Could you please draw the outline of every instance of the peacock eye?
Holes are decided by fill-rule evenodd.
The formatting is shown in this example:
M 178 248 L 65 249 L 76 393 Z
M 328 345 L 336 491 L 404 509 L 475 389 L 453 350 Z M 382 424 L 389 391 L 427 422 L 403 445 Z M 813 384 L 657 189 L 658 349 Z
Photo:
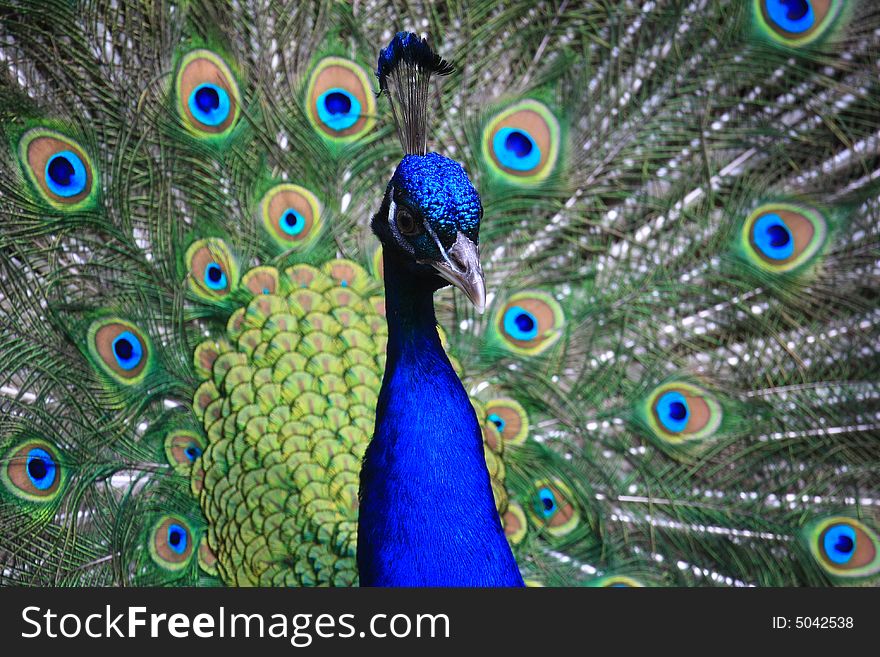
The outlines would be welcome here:
M 489 414 L 487 419 L 494 424 L 499 432 L 503 434 L 506 424 L 503 418 L 497 414 Z
M 223 89 L 214 84 L 200 84 L 190 95 L 188 106 L 193 116 L 200 122 L 206 126 L 216 126 L 224 122 L 229 115 L 230 105 L 229 94 Z
M 824 532 L 823 547 L 826 557 L 835 564 L 844 564 L 852 560 L 855 551 L 857 539 L 855 530 L 848 525 L 840 524 L 841 525 L 831 526 Z
M 337 143 L 351 142 L 361 137 L 371 129 L 375 122 L 375 100 L 368 77 L 361 67 L 354 62 L 344 58 L 332 56 L 323 59 L 317 64 L 310 77 L 306 94 L 308 119 L 316 130 L 325 137 Z
M 221 265 L 215 262 L 211 262 L 205 269 L 205 284 L 213 290 L 226 288 L 227 283 L 227 278 Z
M 222 240 L 215 238 L 208 238 L 195 241 L 187 250 L 186 259 L 189 287 L 192 292 L 203 299 L 211 301 L 222 299 L 232 291 L 237 282 L 237 272 L 234 260 L 227 246 Z
M 124 331 L 115 338 L 112 343 L 112 348 L 114 356 L 119 367 L 124 370 L 128 371 L 133 369 L 139 365 L 143 356 L 143 348 L 139 339 L 131 331 Z
M 0 484 L 5 484 L 8 491 L 20 498 L 35 502 L 50 502 L 60 494 L 64 474 L 59 456 L 53 446 L 41 439 L 30 439 L 14 448 L 4 459 L 0 471 Z
M 84 191 L 88 177 L 82 160 L 74 153 L 70 151 L 63 151 L 52 156 L 47 163 L 45 177 L 52 192 L 61 197 L 68 197 L 77 195 Z
M 302 214 L 298 212 L 294 209 L 290 207 L 282 216 L 279 224 L 284 232 L 289 235 L 295 236 L 301 233 L 306 228 L 306 221 Z
M 239 114 L 240 96 L 238 87 L 228 66 L 221 57 L 207 50 L 195 50 L 184 56 L 179 66 L 176 83 L 178 98 L 178 111 L 188 129 L 195 134 L 201 136 L 222 136 L 228 134 L 235 124 Z
M 537 355 L 549 348 L 561 337 L 564 324 L 564 316 L 561 306 L 550 294 L 537 291 L 525 291 L 512 295 L 495 315 L 495 327 L 503 345 L 512 351 L 524 355 Z
M 544 486 L 538 493 L 535 506 L 537 511 L 545 517 L 550 517 L 554 514 L 558 507 L 552 491 L 548 488 Z
M 529 422 L 527 413 L 521 404 L 514 399 L 506 398 L 500 398 L 489 401 L 486 406 L 487 420 L 495 426 L 505 445 L 516 445 L 524 443 L 529 433 Z
M 331 88 L 319 97 L 317 103 L 318 113 L 323 122 L 332 130 L 341 131 L 351 127 L 360 118 L 361 110 L 360 104 L 356 97 L 344 89 L 340 88 Z
M 398 211 L 396 219 L 397 226 L 400 233 L 406 236 L 415 236 L 422 233 L 422 227 L 409 211 L 402 209 Z
M 177 524 L 170 524 L 167 530 L 167 544 L 173 552 L 179 555 L 183 554 L 187 548 L 188 538 L 186 530 L 181 526 Z
M 756 4 L 758 21 L 774 40 L 790 45 L 797 46 L 805 44 L 818 38 L 834 24 L 836 19 L 842 12 L 844 3 L 839 0 L 760 0 Z
M 201 437 L 193 431 L 185 430 L 177 430 L 169 433 L 165 440 L 165 453 L 169 463 L 180 473 L 186 475 L 191 474 L 191 465 L 204 453 L 204 443 Z
M 525 309 L 518 306 L 511 306 L 506 312 L 504 318 L 504 326 L 506 331 L 517 339 L 524 340 L 530 340 L 537 336 L 538 332 L 538 322 L 534 315 Z
M 531 505 L 530 514 L 535 524 L 554 536 L 562 536 L 568 534 L 576 528 L 579 522 L 579 513 L 570 501 L 573 497 L 570 489 L 558 479 L 536 481 Z
M 817 210 L 790 203 L 772 203 L 763 205 L 753 212 L 744 222 L 741 236 L 742 252 L 749 262 L 763 271 L 780 274 L 801 270 L 816 259 L 827 242 L 828 226 L 824 217 Z
M 484 159 L 493 171 L 503 179 L 515 184 L 534 184 L 545 180 L 554 169 L 560 148 L 560 130 L 558 121 L 548 108 L 538 101 L 528 99 L 510 106 L 499 113 L 489 122 L 484 130 L 482 141 Z
M 857 519 L 844 516 L 830 516 L 813 522 L 805 528 L 804 537 L 812 554 L 821 568 L 828 574 L 835 577 L 848 578 L 868 577 L 880 572 L 880 539 L 874 529 Z
M 655 388 L 648 398 L 647 413 L 648 423 L 656 438 L 669 445 L 680 445 L 684 443 L 707 439 L 716 434 L 723 420 L 723 409 L 718 399 L 708 391 L 689 383 L 681 381 L 674 381 Z
M 89 329 L 89 351 L 101 369 L 120 383 L 131 384 L 140 382 L 150 369 L 150 344 L 145 334 L 134 325 L 121 319 L 111 317 L 104 319 L 96 320 Z
M 167 570 L 179 570 L 186 567 L 193 551 L 193 539 L 191 530 L 183 520 L 176 516 L 163 516 L 153 530 L 150 545 L 150 554 L 156 563 Z
M 293 184 L 284 183 L 275 186 L 268 191 L 261 202 L 261 212 L 263 223 L 269 237 L 281 248 L 302 250 L 308 247 L 320 235 L 321 219 L 321 208 L 317 197 L 307 189 Z
M 45 200 L 55 207 L 67 209 L 76 207 L 86 202 L 96 194 L 98 186 L 94 184 L 95 173 L 93 165 L 83 149 L 71 139 L 61 134 L 47 129 L 36 128 L 23 135 L 19 148 L 21 161 L 25 172 Z

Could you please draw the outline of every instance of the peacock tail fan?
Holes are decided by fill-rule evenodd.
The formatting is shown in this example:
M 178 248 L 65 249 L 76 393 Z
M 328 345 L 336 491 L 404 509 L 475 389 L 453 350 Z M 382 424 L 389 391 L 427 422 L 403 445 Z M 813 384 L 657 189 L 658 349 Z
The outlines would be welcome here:
M 0 582 L 39 585 L 355 585 L 359 463 L 373 432 L 387 339 L 381 251 L 368 227 L 400 154 L 392 111 L 375 75 L 378 52 L 401 30 L 421 32 L 454 68 L 428 85 L 427 148 L 461 161 L 483 198 L 482 260 L 488 296 L 482 316 L 451 287 L 435 295 L 442 340 L 482 422 L 486 461 L 501 522 L 528 585 L 858 585 L 876 582 L 880 567 L 877 249 L 880 206 L 876 64 L 880 15 L 874 3 L 831 0 L 666 1 L 607 5 L 510 3 L 408 4 L 406 16 L 384 3 L 147 2 L 0 2 Z

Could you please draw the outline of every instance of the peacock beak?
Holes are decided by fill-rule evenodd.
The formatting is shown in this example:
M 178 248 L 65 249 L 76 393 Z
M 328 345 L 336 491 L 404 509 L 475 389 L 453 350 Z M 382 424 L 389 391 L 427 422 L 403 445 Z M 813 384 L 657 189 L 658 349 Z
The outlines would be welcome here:
M 486 294 L 484 278 L 480 263 L 478 246 L 467 237 L 459 230 L 454 245 L 447 251 L 441 249 L 445 260 L 431 263 L 442 277 L 464 292 L 474 305 L 479 313 L 484 312 L 486 301 Z

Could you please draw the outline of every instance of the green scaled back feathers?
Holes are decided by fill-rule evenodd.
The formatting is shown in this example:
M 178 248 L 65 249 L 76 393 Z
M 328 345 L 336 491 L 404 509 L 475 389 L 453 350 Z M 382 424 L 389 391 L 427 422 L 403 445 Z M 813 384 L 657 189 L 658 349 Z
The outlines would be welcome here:
M 768 0 L 590 4 L 473 2 L 452 7 L 410 2 L 405 17 L 383 4 L 146 2 L 0 4 L 0 583 L 51 585 L 354 585 L 360 460 L 373 430 L 386 339 L 380 251 L 368 225 L 400 154 L 387 102 L 377 96 L 372 66 L 379 49 L 397 29 L 422 29 L 457 70 L 432 89 L 431 149 L 462 162 L 483 197 L 482 258 L 489 296 L 484 316 L 449 287 L 435 295 L 441 335 L 484 427 L 485 455 L 502 524 L 529 585 L 857 585 L 877 583 L 880 567 L 877 251 L 880 13 L 870 2 L 811 1 L 804 17 Z

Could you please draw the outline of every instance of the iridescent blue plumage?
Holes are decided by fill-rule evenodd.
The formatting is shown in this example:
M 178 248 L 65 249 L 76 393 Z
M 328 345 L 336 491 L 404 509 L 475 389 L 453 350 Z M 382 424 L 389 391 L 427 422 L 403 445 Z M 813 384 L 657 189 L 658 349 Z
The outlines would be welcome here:
M 479 195 L 471 183 L 463 167 L 457 162 L 433 152 L 423 156 L 408 155 L 401 161 L 390 183 L 398 194 L 398 203 L 402 202 L 421 211 L 425 220 L 444 243 L 448 240 L 450 245 L 459 230 L 476 243 L 478 239 L 479 225 L 482 212 Z
M 793 34 L 799 34 L 808 30 L 815 24 L 815 18 L 813 10 L 808 0 L 767 0 L 767 9 L 770 19 L 782 29 Z
M 55 480 L 56 476 L 56 465 L 52 457 L 46 450 L 36 447 L 31 449 L 27 456 L 27 474 L 30 480 L 35 487 L 40 490 L 45 490 L 51 487 Z
M 85 167 L 81 159 L 74 153 L 70 151 L 63 151 L 52 156 L 47 162 L 45 175 L 47 184 L 52 192 L 61 197 L 67 198 L 82 193 L 87 183 L 87 175 Z
M 695 2 L 552 3 L 552 16 L 526 3 L 403 2 L 377 12 L 363 3 L 195 2 L 156 12 L 151 2 L 16 2 L 4 25 L 0 161 L 0 585 L 354 585 L 360 541 L 363 584 L 520 583 L 499 524 L 526 581 L 551 586 L 876 584 L 880 578 L 880 505 L 864 502 L 880 499 L 880 311 L 877 62 L 880 13 L 876 0 L 759 0 Z M 455 74 L 418 33 L 395 33 L 400 25 L 426 32 L 461 66 Z M 364 468 L 364 504 L 357 503 L 364 452 L 375 434 Z M 363 225 L 368 206 L 380 245 Z
M 530 171 L 539 165 L 541 157 L 541 152 L 534 140 L 526 131 L 505 127 L 496 132 L 492 142 L 494 152 L 504 166 L 515 171 Z
M 515 339 L 525 341 L 534 339 L 538 334 L 538 322 L 536 318 L 533 314 L 517 305 L 512 305 L 505 313 L 503 319 L 504 331 Z
M 133 369 L 139 365 L 143 356 L 143 348 L 137 337 L 131 331 L 124 331 L 114 340 L 112 344 L 114 356 L 119 367 L 125 370 L 129 370 Z
M 361 104 L 354 95 L 344 89 L 335 87 L 326 91 L 318 98 L 317 109 L 319 117 L 325 124 L 338 131 L 346 130 L 356 124 L 363 113 Z
M 433 292 L 452 281 L 481 309 L 485 302 L 485 290 L 477 250 L 482 204 L 462 165 L 436 153 L 425 153 L 424 111 L 413 111 L 411 89 L 425 85 L 431 72 L 449 68 L 418 36 L 400 33 L 380 55 L 378 75 L 382 89 L 390 92 L 393 107 L 402 88 L 409 104 L 401 117 L 419 116 L 418 124 L 398 122 L 398 132 L 407 153 L 388 184 L 382 206 L 371 225 L 383 244 L 388 334 L 386 369 L 377 405 L 375 433 L 366 453 L 361 472 L 357 559 L 361 586 L 523 586 L 523 581 L 500 522 L 487 467 L 482 432 L 471 402 L 440 343 L 433 306 Z
M 193 116 L 206 125 L 211 126 L 218 126 L 228 118 L 230 110 L 230 101 L 228 93 L 219 86 L 212 84 L 202 84 L 195 89 L 190 96 L 188 104 Z
M 208 287 L 213 290 L 223 290 L 227 285 L 227 277 L 223 270 L 221 265 L 215 262 L 212 262 L 205 267 L 205 282 Z
M 851 559 L 855 551 L 857 538 L 855 530 L 850 526 L 843 524 L 839 524 L 830 526 L 824 535 L 823 546 L 828 558 L 836 564 L 845 564 Z
M 754 230 L 754 238 L 756 246 L 766 256 L 774 260 L 784 260 L 790 257 L 794 251 L 794 241 L 790 229 L 777 213 L 767 213 L 756 220 Z
M 388 344 L 385 376 L 377 405 L 375 434 L 365 456 L 361 474 L 361 500 L 359 512 L 358 565 L 361 586 L 523 586 L 523 582 L 497 514 L 484 454 L 481 430 L 472 406 L 439 341 L 432 299 L 433 291 L 443 283 L 434 276 L 414 275 L 407 261 L 408 255 L 386 243 L 385 250 L 386 305 L 388 320 Z
M 181 525 L 174 523 L 168 525 L 167 534 L 167 544 L 172 551 L 177 554 L 182 554 L 186 551 L 188 540 L 188 531 Z
M 674 432 L 681 432 L 686 428 L 689 417 L 689 410 L 686 399 L 680 392 L 674 391 L 670 391 L 663 394 L 658 401 L 656 407 L 656 413 L 662 425 L 668 430 Z

